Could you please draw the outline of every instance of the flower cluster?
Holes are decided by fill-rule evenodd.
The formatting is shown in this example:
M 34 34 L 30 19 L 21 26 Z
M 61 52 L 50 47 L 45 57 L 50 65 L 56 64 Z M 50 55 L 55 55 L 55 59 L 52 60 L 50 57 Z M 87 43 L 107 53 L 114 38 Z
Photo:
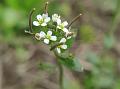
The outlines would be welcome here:
M 48 45 L 52 45 L 56 43 L 58 43 L 61 45 L 57 45 L 56 49 L 58 53 L 61 53 L 61 50 L 64 50 L 68 48 L 68 46 L 66 44 L 67 40 L 68 40 L 73 36 L 69 34 L 73 33 L 71 32 L 70 31 L 67 27 L 68 26 L 68 22 L 67 21 L 63 21 L 62 23 L 61 17 L 57 14 L 53 14 L 51 18 L 50 16 L 49 18 L 48 13 L 45 14 L 35 16 L 37 17 L 35 18 L 38 20 L 34 21 L 33 20 L 33 25 L 38 27 L 39 25 L 39 30 L 40 28 L 39 32 L 35 33 L 35 38 L 38 40 L 42 41 L 46 44 Z

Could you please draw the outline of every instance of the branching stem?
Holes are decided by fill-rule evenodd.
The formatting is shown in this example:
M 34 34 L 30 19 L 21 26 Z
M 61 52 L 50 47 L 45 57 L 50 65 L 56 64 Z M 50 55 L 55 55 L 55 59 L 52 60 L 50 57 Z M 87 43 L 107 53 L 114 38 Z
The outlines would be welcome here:
M 27 33 L 31 35 L 35 35 L 36 34 L 29 31 L 25 30 L 25 33 Z

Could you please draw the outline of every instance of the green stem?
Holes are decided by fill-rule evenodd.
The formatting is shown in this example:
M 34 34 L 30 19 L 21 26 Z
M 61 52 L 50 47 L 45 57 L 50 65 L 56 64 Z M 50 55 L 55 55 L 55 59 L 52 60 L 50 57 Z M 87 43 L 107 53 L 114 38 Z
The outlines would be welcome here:
M 55 57 L 56 55 L 56 60 L 58 65 L 59 71 L 59 81 L 60 89 L 64 89 L 63 82 L 63 80 L 64 72 L 62 64 L 60 63 L 58 59 L 60 58 L 59 54 L 55 51 L 54 50 Z
M 60 89 L 63 89 L 63 71 L 64 73 L 63 68 L 60 62 L 58 60 L 57 63 L 58 61 L 59 73 L 59 79 Z

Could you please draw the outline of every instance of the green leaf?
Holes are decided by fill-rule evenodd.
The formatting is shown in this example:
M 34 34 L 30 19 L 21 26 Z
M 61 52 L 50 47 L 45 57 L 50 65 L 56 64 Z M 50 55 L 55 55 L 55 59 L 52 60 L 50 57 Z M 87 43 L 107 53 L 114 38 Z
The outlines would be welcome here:
M 41 63 L 41 61 L 38 65 L 38 68 L 42 70 L 49 71 L 50 71 L 56 67 L 52 64 L 50 63 Z
M 74 58 L 73 61 L 74 61 L 74 65 L 72 69 L 73 70 L 78 72 L 82 72 L 83 71 L 83 67 L 80 63 L 80 60 L 76 58 Z
M 59 63 L 61 63 L 70 69 L 74 71 L 80 72 L 84 70 L 83 69 L 82 65 L 81 65 L 79 60 L 78 59 L 74 57 L 70 54 L 64 53 L 66 54 L 62 54 L 59 61 L 61 62 Z
M 71 69 L 72 69 L 74 65 L 73 56 L 70 55 L 66 53 L 60 55 L 60 61 L 59 59 L 60 63 L 61 63 L 67 67 Z
M 71 38 L 67 40 L 66 44 L 69 49 L 71 47 L 73 43 L 75 38 Z

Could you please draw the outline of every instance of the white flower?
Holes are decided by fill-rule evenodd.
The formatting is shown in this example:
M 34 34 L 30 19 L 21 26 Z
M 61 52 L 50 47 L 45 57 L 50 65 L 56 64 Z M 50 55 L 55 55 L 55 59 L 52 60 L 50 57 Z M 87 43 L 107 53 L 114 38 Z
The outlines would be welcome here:
M 67 28 L 66 27 L 68 24 L 67 20 L 66 22 L 65 20 L 62 24 L 60 18 L 58 21 L 57 19 L 57 24 L 58 24 L 57 28 L 62 30 L 66 33 L 69 32 Z
M 40 33 L 36 33 L 35 36 L 36 39 L 39 40 L 46 37 L 44 36 L 46 35 L 42 30 Z
M 37 20 L 39 21 L 33 21 L 33 25 L 38 26 L 46 26 L 49 21 L 50 21 L 50 17 L 48 17 L 48 14 L 44 14 L 42 15 L 37 15 Z
M 45 32 L 41 31 L 39 34 L 41 38 L 44 38 L 44 42 L 45 44 L 49 44 L 51 39 L 51 41 L 56 41 L 57 39 L 57 37 L 56 36 L 52 36 L 52 31 L 48 31 L 47 34 Z
M 52 17 L 53 22 L 58 22 L 60 20 L 60 16 L 57 14 L 53 14 Z
M 61 54 L 61 49 L 67 49 L 67 45 L 65 45 L 66 39 L 64 38 L 62 38 L 59 43 L 63 43 L 64 44 L 60 45 L 56 48 L 59 54 L 60 52 Z

